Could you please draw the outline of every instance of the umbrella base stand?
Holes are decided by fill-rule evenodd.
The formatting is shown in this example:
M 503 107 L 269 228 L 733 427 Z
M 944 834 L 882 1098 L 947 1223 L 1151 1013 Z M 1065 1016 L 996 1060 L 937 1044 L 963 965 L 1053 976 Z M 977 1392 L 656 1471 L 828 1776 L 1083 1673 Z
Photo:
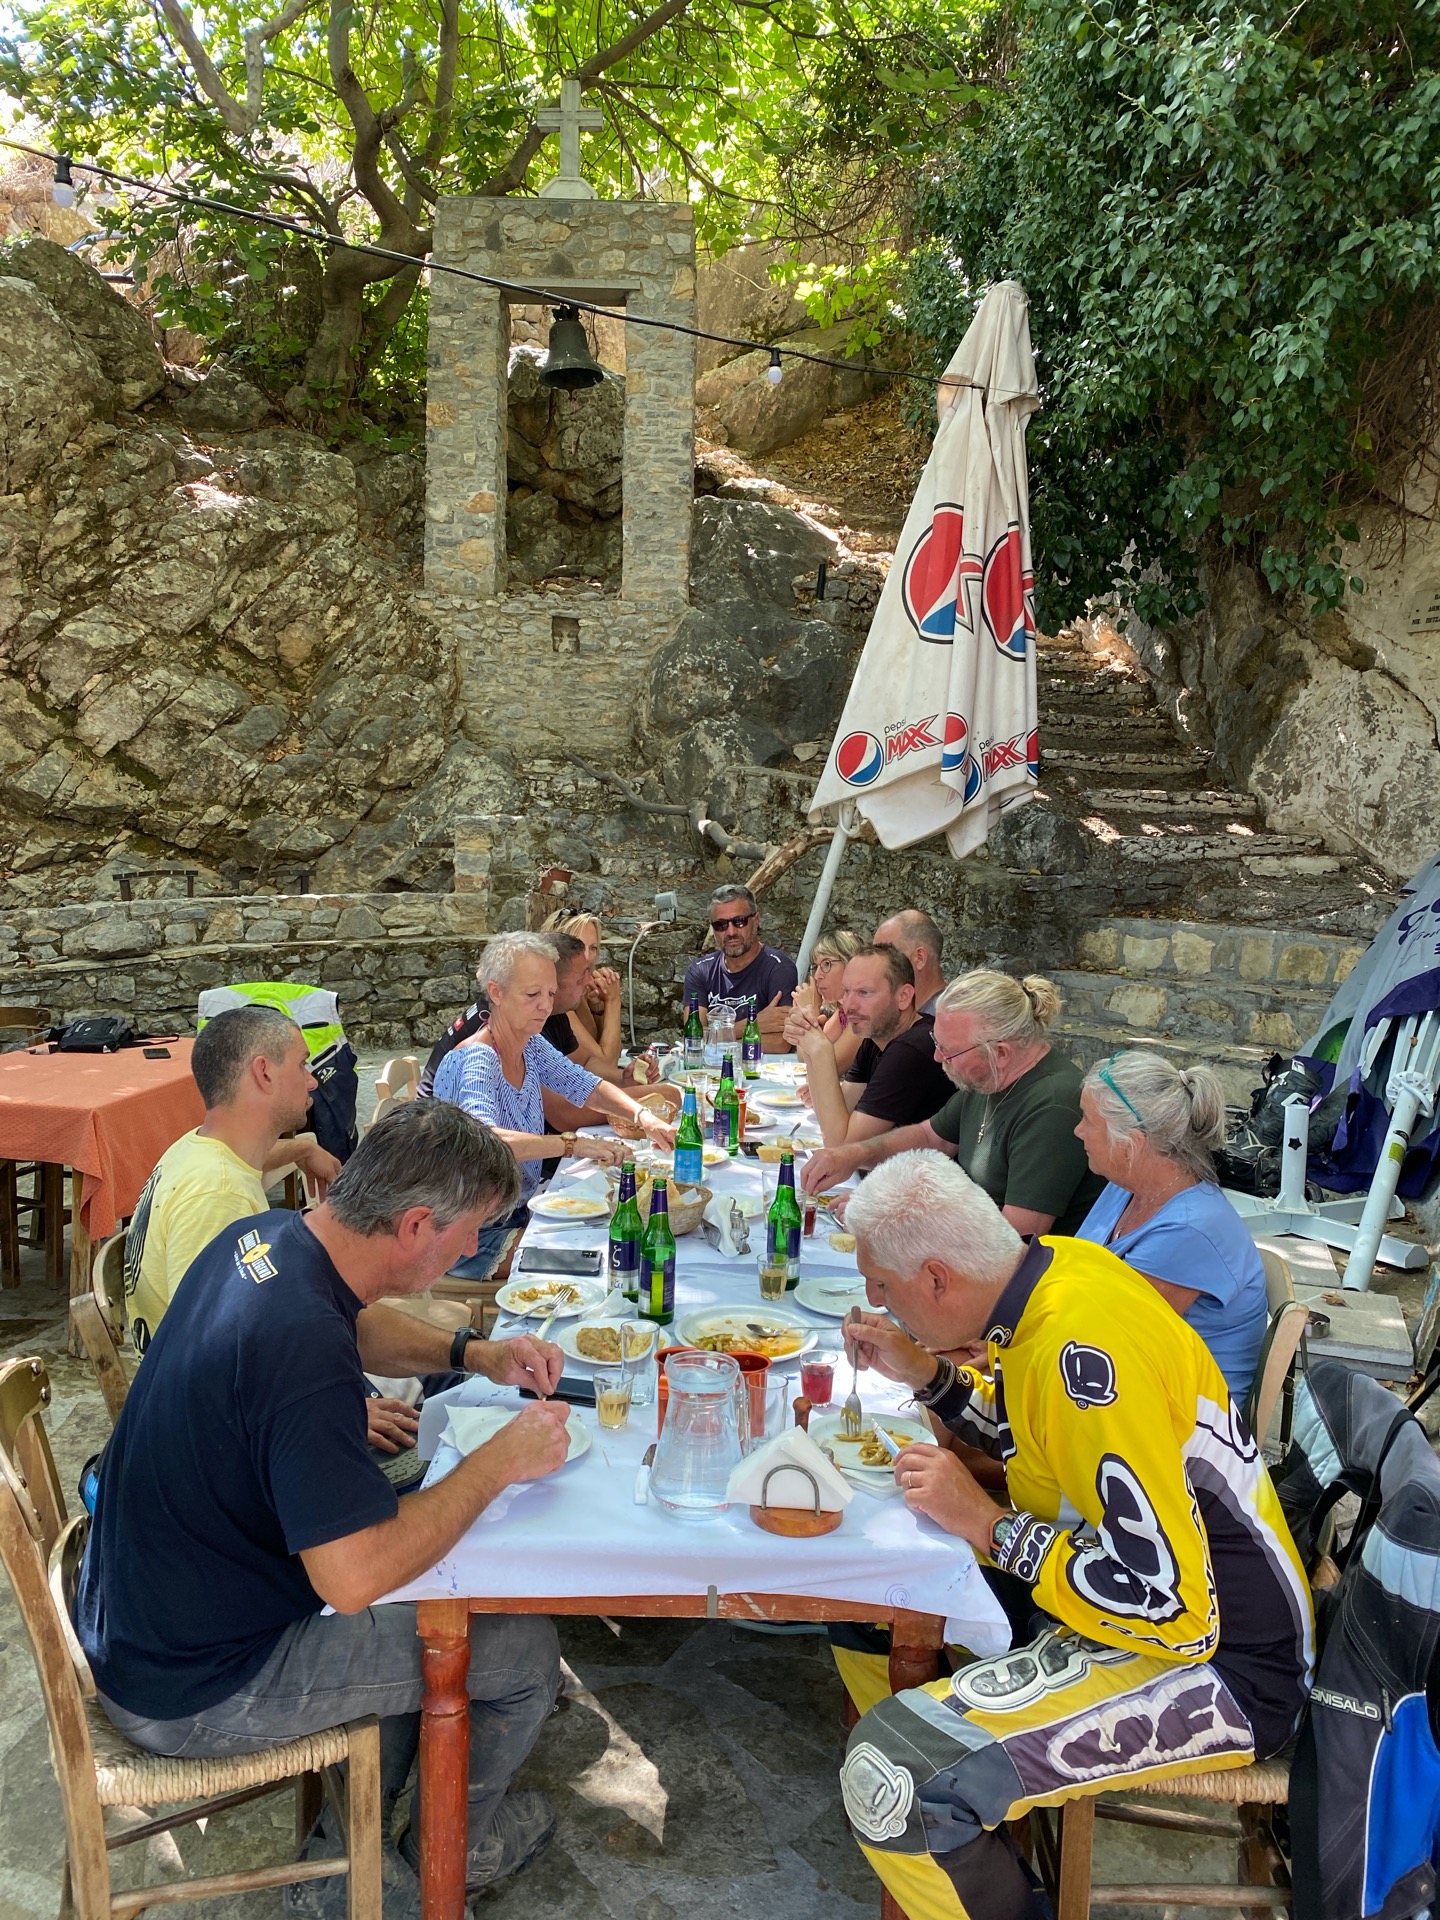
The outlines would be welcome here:
M 1312 1205 L 1305 1196 L 1305 1177 L 1308 1148 L 1309 1110 L 1307 1101 L 1298 1097 L 1287 1104 L 1280 1191 L 1272 1201 L 1228 1189 L 1224 1190 L 1254 1238 L 1286 1235 L 1319 1242 L 1350 1253 L 1360 1237 L 1360 1224 L 1368 1201 L 1365 1194 Z M 1373 1256 L 1382 1263 L 1405 1270 L 1417 1270 L 1430 1264 L 1426 1247 L 1384 1233 Z M 1391 1202 L 1388 1218 L 1404 1218 L 1404 1207 L 1397 1201 Z

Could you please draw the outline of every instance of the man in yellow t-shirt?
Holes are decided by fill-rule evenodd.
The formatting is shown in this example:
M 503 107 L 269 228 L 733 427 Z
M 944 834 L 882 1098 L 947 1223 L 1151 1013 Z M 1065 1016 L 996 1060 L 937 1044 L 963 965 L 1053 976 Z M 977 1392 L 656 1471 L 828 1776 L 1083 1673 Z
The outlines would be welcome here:
M 191 1263 L 216 1235 L 236 1221 L 269 1209 L 262 1174 L 293 1161 L 323 1193 L 340 1168 L 335 1158 L 313 1143 L 281 1142 L 282 1135 L 304 1125 L 315 1080 L 309 1073 L 307 1044 L 300 1028 L 287 1016 L 269 1007 L 251 1006 L 225 1012 L 205 1024 L 192 1050 L 192 1072 L 207 1109 L 203 1124 L 174 1143 L 160 1159 L 140 1195 L 126 1238 L 125 1281 L 132 1337 L 142 1356 Z
M 998 1505 L 947 1448 L 915 1444 L 900 1451 L 894 1473 L 909 1508 L 982 1555 L 1024 1600 L 1035 1639 L 996 1658 L 964 1664 L 947 1680 L 891 1695 L 885 1659 L 836 1628 L 836 1660 L 861 1717 L 851 1736 L 841 1782 L 847 1814 L 867 1857 L 910 1920 L 1036 1920 L 1045 1911 L 1005 1826 L 1029 1809 L 1123 1785 L 1237 1766 L 1275 1753 L 1290 1736 L 1309 1687 L 1313 1626 L 1308 1585 L 1260 1454 L 1208 1349 L 1147 1280 L 1102 1247 L 1054 1235 L 1023 1240 L 984 1191 L 941 1154 L 919 1150 L 894 1157 L 870 1175 L 846 1211 L 874 1312 L 845 1326 L 846 1345 L 859 1361 L 908 1386 L 944 1429 L 1006 1463 L 1008 1504 Z M 958 1368 L 945 1354 L 983 1342 L 984 1361 Z

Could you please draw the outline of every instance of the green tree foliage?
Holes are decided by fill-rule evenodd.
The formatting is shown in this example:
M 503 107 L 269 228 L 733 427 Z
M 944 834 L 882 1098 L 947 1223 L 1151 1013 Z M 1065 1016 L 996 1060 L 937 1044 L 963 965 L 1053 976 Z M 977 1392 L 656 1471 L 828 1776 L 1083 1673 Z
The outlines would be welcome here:
M 1142 618 L 1159 621 L 1198 607 L 1197 561 L 1207 539 L 1245 551 L 1276 591 L 1303 590 L 1317 606 L 1335 605 L 1350 585 L 1341 543 L 1354 538 L 1353 507 L 1402 465 L 1433 427 L 1428 370 L 1436 292 L 1440 112 L 1440 13 L 1420 0 L 1094 0 L 1030 0 L 1020 18 L 1019 59 L 974 133 L 930 167 L 920 200 L 927 237 L 911 261 L 909 320 L 921 335 L 948 350 L 963 331 L 986 282 L 1011 275 L 1025 282 L 1045 406 L 1030 428 L 1037 576 L 1047 622 L 1063 620 L 1125 578 Z
M 804 253 L 837 222 L 858 230 L 845 182 L 813 165 L 818 124 L 833 164 L 842 145 L 865 177 L 895 181 L 894 131 L 937 130 L 959 87 L 946 28 L 914 0 L 601 0 L 285 0 L 268 19 L 237 0 L 104 0 L 19 0 L 20 31 L 0 81 L 59 151 L 321 228 L 340 244 L 320 247 L 219 214 L 198 215 L 139 192 L 125 193 L 109 217 L 148 263 L 163 317 L 237 348 L 277 392 L 296 382 L 311 410 L 379 407 L 387 390 L 414 398 L 423 387 L 422 270 L 439 195 L 531 193 L 556 165 L 533 118 L 565 73 L 577 73 L 606 125 L 584 141 L 584 169 L 602 195 L 692 198 L 701 242 L 716 253 L 740 240 L 784 234 Z M 345 241 L 389 247 L 415 265 L 373 259 Z M 876 192 L 871 229 L 884 229 L 893 205 Z M 945 0 L 962 29 L 976 0 Z M 866 71 L 865 108 L 846 75 Z

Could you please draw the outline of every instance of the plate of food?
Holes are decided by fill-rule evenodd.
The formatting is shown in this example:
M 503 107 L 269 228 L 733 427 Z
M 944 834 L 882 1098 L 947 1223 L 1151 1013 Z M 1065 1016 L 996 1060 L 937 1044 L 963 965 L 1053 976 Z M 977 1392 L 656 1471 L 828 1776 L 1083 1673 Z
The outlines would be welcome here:
M 795 1293 L 796 1302 L 817 1314 L 838 1320 L 843 1319 L 852 1307 L 867 1311 L 869 1307 L 865 1279 L 857 1273 L 846 1276 L 815 1276 L 801 1279 Z
M 529 1203 L 530 1212 L 539 1218 L 570 1223 L 578 1223 L 608 1218 L 610 1210 L 608 1200 L 596 1193 L 573 1193 L 548 1191 L 534 1196 Z
M 878 1424 L 899 1448 L 917 1444 L 937 1444 L 928 1423 L 909 1416 L 883 1414 L 875 1418 L 866 1417 L 859 1439 L 847 1438 L 843 1432 L 843 1417 L 837 1414 L 812 1415 L 808 1427 L 809 1435 L 846 1475 L 852 1477 L 860 1484 L 872 1487 L 894 1484 L 892 1459 L 875 1432 Z
M 753 1309 L 744 1307 L 708 1308 L 686 1313 L 675 1322 L 676 1341 L 705 1350 L 736 1354 L 757 1353 L 779 1364 L 796 1358 L 816 1346 L 819 1334 L 797 1314 L 780 1305 L 757 1301 Z
M 523 1317 L 533 1317 L 548 1314 L 567 1290 L 570 1297 L 558 1306 L 557 1319 L 572 1319 L 597 1306 L 606 1297 L 604 1285 L 578 1277 L 556 1276 L 541 1278 L 522 1277 L 508 1282 L 499 1288 L 495 1296 L 497 1305 L 507 1313 Z
M 655 1328 L 652 1324 L 631 1319 L 602 1318 L 570 1323 L 556 1329 L 555 1342 L 568 1357 L 585 1365 L 618 1366 L 623 1361 L 637 1361 L 648 1357 L 654 1346 Z M 624 1337 L 625 1350 L 622 1356 L 622 1328 L 628 1330 Z
M 450 1408 L 446 1427 L 441 1437 L 463 1455 L 468 1455 L 490 1440 L 518 1415 L 513 1406 L 484 1406 L 454 1406 Z M 569 1448 L 565 1465 L 589 1452 L 592 1441 L 591 1430 L 571 1413 L 568 1423 Z
M 799 1108 L 802 1104 L 798 1092 L 789 1087 L 757 1087 L 751 1096 L 756 1104 L 766 1107 L 785 1108 Z

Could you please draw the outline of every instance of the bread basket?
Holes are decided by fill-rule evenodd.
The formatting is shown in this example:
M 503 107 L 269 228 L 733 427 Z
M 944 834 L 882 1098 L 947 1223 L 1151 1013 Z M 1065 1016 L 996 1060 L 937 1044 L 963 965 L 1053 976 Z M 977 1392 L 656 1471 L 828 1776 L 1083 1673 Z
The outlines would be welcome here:
M 673 1119 L 672 1102 L 663 1094 L 653 1091 L 637 1098 L 637 1106 L 667 1120 Z M 609 1122 L 616 1135 L 628 1141 L 641 1141 L 647 1138 L 643 1128 L 622 1116 L 609 1116 Z

